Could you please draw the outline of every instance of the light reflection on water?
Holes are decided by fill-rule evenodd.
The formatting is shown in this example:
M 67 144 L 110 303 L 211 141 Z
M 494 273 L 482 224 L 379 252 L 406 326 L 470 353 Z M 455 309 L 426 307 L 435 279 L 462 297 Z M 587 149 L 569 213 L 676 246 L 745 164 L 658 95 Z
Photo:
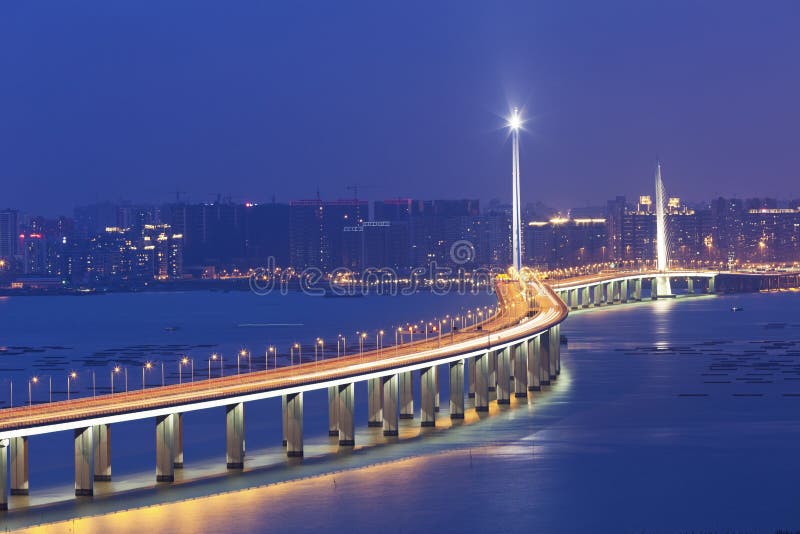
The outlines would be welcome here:
M 58 524 L 56 530 L 86 532 L 158 532 L 234 531 L 384 530 L 390 532 L 430 530 L 509 531 L 626 531 L 727 530 L 769 531 L 800 526 L 799 489 L 792 481 L 800 471 L 796 445 L 800 437 L 800 399 L 784 395 L 800 392 L 800 345 L 767 349 L 753 361 L 746 352 L 765 340 L 800 341 L 800 324 L 766 329 L 765 324 L 798 320 L 800 304 L 795 293 L 661 301 L 574 314 L 562 328 L 570 344 L 563 353 L 562 375 L 550 391 L 531 395 L 529 403 L 513 400 L 511 409 L 493 406 L 489 418 L 469 410 L 464 424 L 412 438 L 419 428 L 407 427 L 409 438 L 391 446 L 364 449 L 358 453 L 284 468 L 250 478 L 249 486 L 270 485 L 208 496 L 209 488 L 197 488 L 198 497 L 174 503 L 151 505 L 176 487 L 128 503 L 145 508 Z M 750 361 L 762 366 L 774 365 L 767 380 L 749 381 Z M 693 346 L 684 353 L 659 347 Z M 745 313 L 730 313 L 731 304 L 747 308 Z M 720 365 L 729 367 L 726 376 L 715 376 Z M 310 477 L 288 482 L 275 481 L 281 477 Z M 725 340 L 725 345 L 702 345 Z

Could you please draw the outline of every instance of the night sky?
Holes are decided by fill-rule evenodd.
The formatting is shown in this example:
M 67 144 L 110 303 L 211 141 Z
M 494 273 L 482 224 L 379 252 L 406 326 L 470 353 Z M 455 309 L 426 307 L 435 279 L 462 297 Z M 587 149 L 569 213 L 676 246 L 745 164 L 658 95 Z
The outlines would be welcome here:
M 5 0 L 0 7 L 0 206 L 47 214 L 71 213 L 73 205 L 103 200 L 170 201 L 180 189 L 189 201 L 212 201 L 218 194 L 238 200 L 268 201 L 321 196 L 329 199 L 353 196 L 345 185 L 362 183 L 361 198 L 393 197 L 511 199 L 511 148 L 501 119 L 513 105 L 522 105 L 529 120 L 521 145 L 523 201 L 541 201 L 559 208 L 599 204 L 619 193 L 631 197 L 650 190 L 656 157 L 664 161 L 664 179 L 670 194 L 697 200 L 717 195 L 800 197 L 797 150 L 800 119 L 800 2 L 793 2 L 455 2 L 237 2 L 84 0 L 79 2 Z

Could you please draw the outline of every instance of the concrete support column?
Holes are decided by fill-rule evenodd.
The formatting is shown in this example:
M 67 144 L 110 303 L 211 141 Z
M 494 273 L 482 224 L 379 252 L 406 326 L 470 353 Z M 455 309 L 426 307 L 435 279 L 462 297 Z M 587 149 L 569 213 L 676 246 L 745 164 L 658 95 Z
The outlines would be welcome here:
M 353 447 L 355 443 L 354 439 L 355 435 L 354 412 L 354 383 L 344 384 L 338 386 L 338 406 L 339 428 L 339 445 L 343 447 Z
M 708 293 L 713 294 L 715 291 L 715 277 L 711 277 L 709 278 L 708 287 Z
M 94 481 L 111 481 L 111 442 L 110 425 L 105 424 L 93 426 L 94 452 Z
M 550 385 L 550 371 L 551 337 L 551 333 L 550 330 L 540 333 L 540 385 Z
M 560 324 L 558 324 L 553 327 L 555 330 L 555 365 L 556 377 L 560 375 L 561 365 L 561 360 L 560 356 L 561 348 L 561 343 Z
M 629 299 L 629 280 L 624 280 L 620 282 L 620 301 L 623 303 L 627 303 Z
M 528 341 L 524 341 L 513 347 L 514 361 L 514 393 L 517 398 L 527 398 L 527 363 Z
M 658 288 L 657 290 L 658 285 L 657 278 L 656 279 L 655 277 L 651 279 L 651 300 L 656 300 L 658 297 Z
M 639 278 L 635 280 L 634 291 L 634 300 L 637 301 L 641 301 L 642 296 L 642 280 L 643 279 Z
M 488 367 L 489 357 L 489 352 L 474 357 L 476 375 L 475 384 L 475 399 L 474 404 L 477 412 L 488 412 L 489 402 L 489 391 L 488 387 L 489 379 L 489 371 Z
M 583 288 L 582 287 L 581 307 L 584 308 L 589 308 L 591 304 L 590 300 L 590 296 L 589 287 L 587 286 Z
M 601 306 L 603 302 L 603 284 L 599 283 L 593 287 L 594 305 L 597 307 Z
M 578 298 L 578 290 L 576 289 L 572 289 L 574 290 L 570 290 L 570 301 L 569 305 L 571 309 L 577 309 L 579 305 Z
M 94 468 L 94 450 L 93 427 L 88 427 L 74 430 L 74 448 L 75 470 L 75 496 L 93 496 Z
M 476 358 L 469 358 L 465 360 L 465 364 L 468 368 L 468 398 L 475 398 L 475 391 L 476 369 Z
M 497 384 L 497 351 L 489 351 L 487 363 L 488 363 L 488 392 L 495 392 Z
M 549 342 L 550 340 L 549 363 L 549 376 L 551 381 L 557 377 L 558 371 L 558 366 L 557 362 L 560 349 L 560 342 L 558 330 L 558 324 L 550 329 Z
M 497 363 L 497 403 L 501 405 L 510 403 L 510 348 L 506 347 L 496 353 Z
M 173 449 L 173 467 L 176 469 L 183 469 L 184 462 L 183 447 L 183 420 L 182 413 L 175 413 L 173 416 L 174 438 Z
M 297 393 L 289 394 L 285 395 L 286 400 L 287 440 L 287 457 L 303 457 L 303 392 Z
M 8 510 L 8 496 L 9 492 L 8 483 L 8 456 L 10 444 L 10 439 L 0 439 L 0 511 Z
M 381 427 L 383 423 L 382 409 L 383 405 L 383 386 L 381 378 L 372 378 L 367 381 L 368 395 L 368 427 Z
M 426 427 L 431 427 L 435 426 L 435 382 L 436 366 L 425 368 L 420 370 L 421 393 L 421 404 L 420 408 L 421 426 Z
M 690 294 L 695 294 L 694 283 L 694 279 L 688 276 L 687 281 L 687 293 Z
M 438 368 L 437 368 L 434 374 L 435 395 L 434 396 L 434 409 L 435 413 L 440 413 L 440 388 Z
M 449 364 L 450 408 L 450 419 L 464 419 L 464 370 L 465 360 L 458 360 Z
M 528 341 L 527 356 L 527 375 L 528 391 L 540 391 L 540 337 L 536 336 Z
M 382 411 L 383 423 L 383 436 L 398 436 L 398 374 L 381 378 L 383 387 L 383 407 Z
M 244 407 L 243 403 L 237 403 L 226 406 L 226 467 L 229 469 L 243 469 L 244 465 L 245 447 L 244 424 Z
M 174 482 L 174 419 L 170 413 L 169 415 L 156 416 L 156 482 Z
M 331 386 L 326 389 L 328 389 L 328 402 L 329 424 L 329 436 L 334 437 L 339 437 L 338 410 L 338 386 Z M 284 416 L 286 413 L 284 403 Z M 285 444 L 285 438 L 284 440 L 284 446 Z M 285 423 L 285 416 L 284 421 Z
M 606 304 L 611 305 L 614 303 L 614 282 L 608 282 L 604 284 L 605 286 L 605 300 Z
M 413 389 L 412 370 L 399 374 L 400 406 L 400 419 L 413 419 L 414 415 L 413 394 Z
M 28 437 L 15 437 L 10 439 L 9 453 L 10 475 L 10 495 L 29 495 L 28 441 Z
M 281 398 L 282 404 L 281 410 L 282 412 L 282 446 L 286 447 L 287 445 L 288 419 L 287 396 L 283 394 Z M 338 419 L 336 425 L 334 428 L 336 434 L 328 434 L 338 436 Z M 330 388 L 329 390 L 329 403 L 330 401 Z

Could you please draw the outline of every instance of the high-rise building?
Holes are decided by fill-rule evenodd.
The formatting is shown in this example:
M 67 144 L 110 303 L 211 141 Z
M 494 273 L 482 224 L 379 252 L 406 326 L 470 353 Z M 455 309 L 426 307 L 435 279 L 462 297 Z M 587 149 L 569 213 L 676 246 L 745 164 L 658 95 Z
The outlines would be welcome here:
M 537 268 L 556 268 L 605 262 L 609 260 L 607 220 L 602 218 L 582 218 L 576 219 L 554 218 L 548 221 L 532 221 L 528 223 L 526 234 L 527 239 L 526 246 L 528 263 Z
M 19 216 L 16 210 L 7 209 L 0 211 L 0 258 L 5 262 L 12 262 L 17 252 L 17 244 L 19 233 Z
M 268 258 L 273 258 L 277 267 L 286 267 L 289 263 L 289 205 L 276 203 L 263 204 L 245 204 L 245 243 L 246 267 L 264 267 L 268 265 Z
M 344 239 L 344 228 L 358 226 L 364 221 L 369 208 L 367 201 L 352 200 L 324 201 L 316 199 L 292 201 L 289 206 L 289 264 L 298 271 L 312 266 L 327 271 L 342 266 L 345 252 Z

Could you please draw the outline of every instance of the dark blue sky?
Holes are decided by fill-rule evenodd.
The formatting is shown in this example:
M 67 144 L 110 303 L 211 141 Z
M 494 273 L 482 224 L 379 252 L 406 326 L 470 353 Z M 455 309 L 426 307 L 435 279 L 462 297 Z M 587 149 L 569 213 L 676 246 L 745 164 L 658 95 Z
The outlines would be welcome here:
M 530 120 L 521 146 L 523 199 L 562 207 L 597 204 L 614 195 L 650 192 L 655 157 L 664 160 L 664 177 L 671 194 L 696 199 L 719 195 L 800 197 L 796 158 L 800 117 L 800 2 L 663 2 L 318 2 L 84 1 L 80 2 L 7 0 L 0 5 L 0 204 L 42 213 L 71 212 L 72 205 L 105 199 L 169 201 L 178 187 L 193 201 L 211 200 L 219 193 L 244 201 L 312 197 L 318 188 L 324 198 L 350 197 L 346 184 L 365 184 L 361 197 L 469 197 L 510 199 L 510 150 L 500 117 L 513 105 L 523 105 Z

